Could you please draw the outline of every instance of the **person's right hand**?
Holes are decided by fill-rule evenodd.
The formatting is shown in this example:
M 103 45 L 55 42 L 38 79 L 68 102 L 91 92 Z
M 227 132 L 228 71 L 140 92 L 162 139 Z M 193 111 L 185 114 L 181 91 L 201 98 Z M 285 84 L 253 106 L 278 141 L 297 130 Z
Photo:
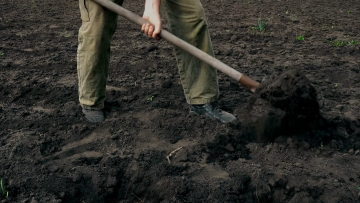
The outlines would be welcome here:
M 142 31 L 149 36 L 158 40 L 162 39 L 161 38 L 159 35 L 161 31 L 162 25 L 160 15 L 159 13 L 155 11 L 150 11 L 152 12 L 144 12 L 143 20 L 144 19 L 150 22 L 149 23 L 143 24 L 142 27 Z

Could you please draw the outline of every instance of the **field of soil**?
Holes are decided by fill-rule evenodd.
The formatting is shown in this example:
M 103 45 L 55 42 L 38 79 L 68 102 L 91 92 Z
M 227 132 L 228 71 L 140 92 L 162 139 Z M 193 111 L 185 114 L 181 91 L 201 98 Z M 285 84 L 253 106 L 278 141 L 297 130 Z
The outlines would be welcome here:
M 76 55 L 78 43 L 77 34 L 81 23 L 78 1 L 38 0 L 0 0 L 0 176 L 1 180 L 0 203 L 124 203 L 193 202 L 230 203 L 234 202 L 345 203 L 360 203 L 360 0 L 335 1 L 331 0 L 222 0 L 216 1 L 202 0 L 207 16 L 216 58 L 257 81 L 267 81 L 272 74 L 278 75 L 289 69 L 302 71 L 315 89 L 319 112 L 310 113 L 304 109 L 306 115 L 318 115 L 315 121 L 306 117 L 290 117 L 283 109 L 271 107 L 267 101 L 259 99 L 251 106 L 252 93 L 224 74 L 219 73 L 219 84 L 221 95 L 218 105 L 223 109 L 233 113 L 240 121 L 235 124 L 224 124 L 199 116 L 190 116 L 182 88 L 172 47 L 169 43 L 150 39 L 142 33 L 139 27 L 120 17 L 111 48 L 112 52 L 110 75 L 107 88 L 106 121 L 99 124 L 90 124 L 83 116 L 78 101 Z M 143 0 L 125 0 L 124 7 L 139 14 L 143 13 Z M 260 13 L 263 20 L 272 19 L 264 31 L 255 30 Z M 167 155 L 178 149 L 168 160 Z

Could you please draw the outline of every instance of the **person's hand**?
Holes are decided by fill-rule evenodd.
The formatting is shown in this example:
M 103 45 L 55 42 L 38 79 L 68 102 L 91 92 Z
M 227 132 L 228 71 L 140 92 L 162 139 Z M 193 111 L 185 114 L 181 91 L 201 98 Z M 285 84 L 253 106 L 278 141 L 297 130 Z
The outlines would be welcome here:
M 161 39 L 159 35 L 162 27 L 160 15 L 159 13 L 155 11 L 151 11 L 150 13 L 145 12 L 142 18 L 150 22 L 149 23 L 143 24 L 142 27 L 142 31 L 149 36 L 158 40 L 160 40 Z

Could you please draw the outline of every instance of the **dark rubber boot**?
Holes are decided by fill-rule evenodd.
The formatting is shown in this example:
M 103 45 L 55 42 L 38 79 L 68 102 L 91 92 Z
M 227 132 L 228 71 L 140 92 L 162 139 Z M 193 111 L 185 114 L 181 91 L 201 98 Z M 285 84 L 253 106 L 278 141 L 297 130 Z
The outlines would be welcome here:
M 191 105 L 190 108 L 190 114 L 195 115 L 204 115 L 212 119 L 215 119 L 220 121 L 223 123 L 234 123 L 238 119 L 233 115 L 220 109 L 216 108 L 214 104 L 208 103 L 209 104 L 197 105 Z
M 82 111 L 84 114 L 86 119 L 90 122 L 94 123 L 103 122 L 105 119 L 104 112 L 101 110 L 96 110 L 82 109 Z

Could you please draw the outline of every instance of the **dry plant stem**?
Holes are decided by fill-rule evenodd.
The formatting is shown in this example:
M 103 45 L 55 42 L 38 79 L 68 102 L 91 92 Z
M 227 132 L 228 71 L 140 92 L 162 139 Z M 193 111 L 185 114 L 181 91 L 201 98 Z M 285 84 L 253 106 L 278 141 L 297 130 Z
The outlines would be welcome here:
M 130 193 L 140 201 L 143 203 L 144 201 L 132 193 Z
M 166 157 L 169 163 L 170 165 L 171 163 L 170 159 L 171 157 L 172 156 L 178 152 L 179 150 L 183 148 L 184 147 L 180 147 L 178 148 L 173 151 L 167 156 Z

